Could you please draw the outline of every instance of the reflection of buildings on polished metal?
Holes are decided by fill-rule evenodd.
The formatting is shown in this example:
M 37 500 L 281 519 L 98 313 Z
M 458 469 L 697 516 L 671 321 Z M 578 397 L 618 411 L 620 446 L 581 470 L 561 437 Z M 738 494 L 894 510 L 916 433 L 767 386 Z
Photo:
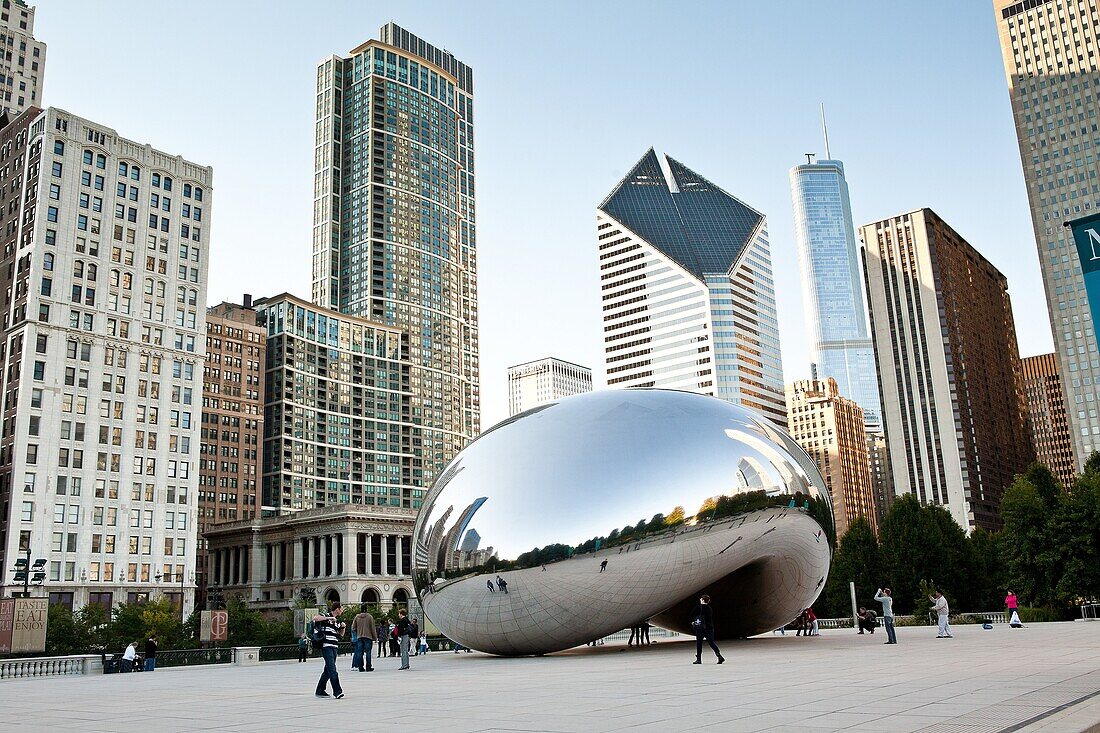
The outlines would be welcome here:
M 552 357 L 547 357 L 542 359 L 513 366 L 508 368 L 509 406 L 509 415 L 515 415 L 532 408 L 570 396 L 592 391 L 592 372 L 590 368 L 582 366 Z
M 216 525 L 207 529 L 209 595 L 225 597 L 239 596 L 260 609 L 286 609 L 303 589 L 313 589 L 318 600 L 358 603 L 406 604 L 412 596 L 410 538 L 415 512 L 403 508 L 346 504 L 276 516 Z
M 763 215 L 672 158 L 650 149 L 598 207 L 597 222 L 607 385 L 614 387 L 653 387 L 687 390 L 718 397 L 757 411 L 785 430 L 786 418 L 778 326 L 766 220 Z
M 415 526 L 415 581 L 426 616 L 448 637 L 473 648 L 497 654 L 534 654 L 570 648 L 647 619 L 662 627 L 688 632 L 689 615 L 701 592 L 711 594 L 719 637 L 749 636 L 787 624 L 818 597 L 828 572 L 834 534 L 829 497 L 814 463 L 791 438 L 765 418 L 725 401 L 677 390 L 604 390 L 576 396 L 514 416 L 484 433 L 451 462 L 428 494 Z M 482 564 L 470 564 L 467 547 L 493 546 Z

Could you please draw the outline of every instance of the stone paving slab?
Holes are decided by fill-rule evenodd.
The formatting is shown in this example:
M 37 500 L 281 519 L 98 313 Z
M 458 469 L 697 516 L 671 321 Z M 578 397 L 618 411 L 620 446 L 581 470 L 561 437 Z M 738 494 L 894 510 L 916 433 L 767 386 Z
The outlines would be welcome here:
M 2 681 L 0 689 L 4 712 L 0 730 L 113 731 L 125 730 L 254 732 L 315 730 L 426 731 L 449 733 L 565 733 L 679 731 L 765 732 L 884 731 L 895 733 L 1071 733 L 1100 730 L 1100 623 L 1032 624 L 1025 629 L 957 627 L 954 639 L 936 639 L 934 627 L 900 628 L 898 646 L 885 647 L 882 634 L 858 636 L 849 630 L 827 631 L 817 638 L 771 635 L 722 644 L 727 663 L 716 667 L 713 656 L 693 666 L 694 642 L 667 641 L 639 650 L 611 644 L 540 657 L 506 659 L 477 654 L 438 653 L 412 659 L 413 670 L 399 673 L 397 659 L 382 658 L 373 673 L 351 672 L 349 656 L 339 658 L 346 699 L 315 699 L 313 691 L 321 661 L 266 663 L 257 667 L 192 667 L 137 674 Z

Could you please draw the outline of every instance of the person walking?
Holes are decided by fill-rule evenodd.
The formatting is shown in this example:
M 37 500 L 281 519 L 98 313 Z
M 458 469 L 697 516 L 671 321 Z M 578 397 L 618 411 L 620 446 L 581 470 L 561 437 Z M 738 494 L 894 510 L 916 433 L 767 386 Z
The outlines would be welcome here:
M 385 657 L 386 653 L 387 633 L 388 629 L 386 625 L 380 621 L 376 627 L 376 636 L 379 648 L 377 653 L 379 658 Z
M 607 567 L 608 561 L 609 560 L 605 559 L 600 563 L 600 573 L 603 573 Z
M 409 660 L 409 646 L 410 622 L 405 609 L 398 610 L 398 620 L 396 626 L 401 658 L 401 665 L 398 670 L 406 670 L 410 669 Z
M 419 645 L 418 643 L 420 634 L 418 622 L 415 618 L 410 620 L 409 635 L 409 644 L 413 652 L 412 656 L 419 656 Z
M 642 622 L 641 631 L 641 637 L 639 638 L 639 642 L 648 645 L 653 643 L 650 639 L 650 634 L 651 624 L 647 621 Z
M 154 671 L 156 663 L 156 654 L 158 646 L 156 634 L 152 634 L 145 642 L 144 671 Z
M 696 636 L 696 657 L 693 664 L 701 664 L 701 651 L 705 639 L 716 655 L 718 665 L 725 662 L 715 641 L 715 628 L 712 608 L 710 607 L 710 596 L 705 594 L 700 597 L 698 605 L 692 617 L 691 624 L 692 629 Z
M 419 639 L 419 654 L 426 655 L 428 654 L 429 650 L 426 633 L 421 632 Z
M 133 670 L 134 661 L 136 657 L 136 648 L 137 642 L 133 641 L 126 648 L 121 661 L 121 671 L 125 673 Z
M 399 653 L 399 635 L 395 624 L 391 623 L 388 628 L 389 657 L 397 657 Z
M 933 606 L 938 618 L 938 629 L 937 638 L 954 638 L 950 632 L 949 621 L 949 606 L 947 600 L 938 589 L 929 599 L 933 602 Z
M 498 589 L 507 595 L 508 592 L 507 587 L 507 583 L 501 576 L 497 575 L 496 577 Z
M 298 662 L 301 663 L 306 661 L 308 650 L 308 644 L 305 633 L 304 633 L 299 636 L 297 643 L 299 651 L 299 655 Z
M 331 608 L 328 614 L 318 614 L 313 618 L 315 632 L 321 640 L 321 650 L 324 661 L 324 668 L 315 688 L 315 696 L 323 698 L 333 697 L 339 699 L 344 697 L 339 677 L 336 661 L 339 646 L 339 640 L 345 629 L 345 625 L 337 619 L 342 610 L 342 606 L 337 602 Z M 332 696 L 327 692 L 326 687 L 331 682 Z
M 894 617 L 892 607 L 892 600 L 890 588 L 879 588 L 876 592 L 874 599 L 882 605 L 883 618 L 882 622 L 889 640 L 884 644 L 895 644 L 897 643 L 894 625 Z
M 373 671 L 371 656 L 376 636 L 376 629 L 375 620 L 369 612 L 363 610 L 352 619 L 352 630 L 356 637 L 356 643 L 351 666 L 358 671 Z
M 495 593 L 495 588 L 493 584 L 492 579 L 487 579 L 486 583 L 488 589 L 490 593 Z

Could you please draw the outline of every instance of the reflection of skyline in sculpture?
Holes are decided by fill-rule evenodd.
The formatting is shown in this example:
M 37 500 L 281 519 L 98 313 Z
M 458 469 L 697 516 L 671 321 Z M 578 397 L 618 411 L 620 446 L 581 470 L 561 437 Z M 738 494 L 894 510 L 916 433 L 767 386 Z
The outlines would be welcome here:
M 477 550 L 480 543 L 481 538 L 476 529 L 471 528 L 467 532 L 460 545 L 460 550 L 464 552 L 473 552 Z
M 456 459 L 426 497 L 415 533 L 418 561 L 414 577 L 428 615 L 450 638 L 478 649 L 507 654 L 559 650 L 650 617 L 673 629 L 684 626 L 677 605 L 705 589 L 714 597 L 725 635 L 755 633 L 791 620 L 820 593 L 827 571 L 833 534 L 829 503 L 813 464 L 790 439 L 750 411 L 713 398 L 663 390 L 615 390 L 572 397 L 505 421 L 470 445 Z M 507 580 L 509 593 L 488 593 L 485 581 L 499 575 Z M 611 526 L 625 513 L 643 519 L 615 530 Z M 607 573 L 598 573 L 598 565 L 607 560 Z M 491 548 L 469 551 L 487 541 Z

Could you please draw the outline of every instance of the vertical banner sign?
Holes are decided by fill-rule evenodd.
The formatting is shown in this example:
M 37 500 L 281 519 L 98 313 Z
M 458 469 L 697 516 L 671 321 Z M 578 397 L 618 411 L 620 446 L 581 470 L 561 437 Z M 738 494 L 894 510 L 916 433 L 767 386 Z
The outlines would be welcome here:
M 14 610 L 14 617 L 12 629 L 11 653 L 43 652 L 45 648 L 48 601 L 46 598 L 33 598 L 29 599 L 15 599 Z
M 6 654 L 11 653 L 14 619 L 15 599 L 2 599 L 0 602 L 0 654 Z
M 211 635 L 211 641 L 227 641 L 228 637 L 228 611 L 224 610 L 211 611 L 211 623 L 210 627 Z
M 228 612 L 224 610 L 218 610 L 214 611 L 202 611 L 200 617 L 200 641 L 205 643 L 210 642 L 227 641 L 228 637 Z
M 1094 333 L 1100 333 L 1100 214 L 1096 214 L 1065 223 L 1071 228 L 1077 249 L 1093 322 Z

